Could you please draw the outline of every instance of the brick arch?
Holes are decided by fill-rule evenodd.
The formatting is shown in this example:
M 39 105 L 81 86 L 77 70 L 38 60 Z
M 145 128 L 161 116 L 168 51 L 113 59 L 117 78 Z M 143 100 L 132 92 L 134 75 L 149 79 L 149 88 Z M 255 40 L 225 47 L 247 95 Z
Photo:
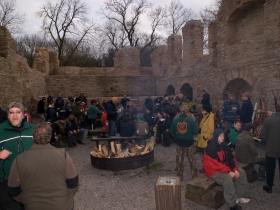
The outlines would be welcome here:
M 167 88 L 166 90 L 166 94 L 169 95 L 175 95 L 175 90 L 174 86 L 170 84 Z
M 180 94 L 182 94 L 186 97 L 189 97 L 190 100 L 193 100 L 193 90 L 192 86 L 188 83 L 184 83 L 180 89 Z
M 225 101 L 228 97 L 228 93 L 234 94 L 236 98 L 237 101 L 242 102 L 241 97 L 242 93 L 247 92 L 252 93 L 252 86 L 245 80 L 241 78 L 237 78 L 228 82 L 223 91 L 223 96 L 222 96 Z

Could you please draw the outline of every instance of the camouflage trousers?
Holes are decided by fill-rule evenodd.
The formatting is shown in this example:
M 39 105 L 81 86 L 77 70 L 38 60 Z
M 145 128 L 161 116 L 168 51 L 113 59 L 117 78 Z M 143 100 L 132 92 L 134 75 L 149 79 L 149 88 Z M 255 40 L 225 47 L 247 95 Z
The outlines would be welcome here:
M 195 146 L 193 145 L 189 147 L 181 147 L 177 146 L 176 149 L 176 164 L 177 176 L 181 177 L 181 180 L 183 180 L 184 162 L 184 157 L 187 156 L 189 162 L 191 174 L 192 179 L 198 176 L 197 174 L 197 170 L 195 156 Z

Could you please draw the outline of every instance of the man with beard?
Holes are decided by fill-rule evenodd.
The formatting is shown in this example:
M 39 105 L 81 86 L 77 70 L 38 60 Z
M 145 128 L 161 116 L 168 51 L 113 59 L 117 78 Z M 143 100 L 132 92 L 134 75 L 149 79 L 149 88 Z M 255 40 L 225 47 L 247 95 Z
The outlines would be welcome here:
M 236 119 L 237 115 L 235 110 L 234 112 L 232 109 L 232 107 L 240 108 L 240 104 L 236 101 L 235 100 L 235 96 L 232 94 L 228 94 L 228 101 L 225 102 L 222 109 L 222 122 L 226 123 L 225 124 L 225 131 L 226 131 L 231 128 L 233 124 Z
M 1 210 L 20 210 L 24 207 L 20 203 L 16 202 L 8 192 L 8 186 L 7 188 L 8 179 L 10 172 L 11 166 L 15 158 L 20 154 L 24 152 L 30 148 L 33 144 L 32 138 L 33 128 L 33 124 L 24 121 L 24 108 L 22 104 L 18 102 L 13 102 L 8 105 L 8 119 L 1 124 L 0 125 L 0 143 L 1 147 L 0 156 L 0 162 L 1 166 L 0 173 L 0 206 Z

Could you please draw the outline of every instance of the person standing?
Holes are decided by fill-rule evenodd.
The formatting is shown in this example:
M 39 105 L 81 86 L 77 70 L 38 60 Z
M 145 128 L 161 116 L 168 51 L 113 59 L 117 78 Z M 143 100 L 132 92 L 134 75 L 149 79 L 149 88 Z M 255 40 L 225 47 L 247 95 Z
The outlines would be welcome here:
M 202 106 L 211 106 L 210 103 L 210 94 L 205 91 L 207 90 L 203 90 L 201 91 L 202 95 L 202 99 L 201 102 Z
M 14 200 L 10 194 L 9 194 L 7 185 L 10 172 L 11 166 L 14 160 L 19 154 L 23 153 L 29 149 L 33 145 L 32 136 L 33 128 L 33 124 L 23 121 L 24 117 L 24 108 L 22 104 L 18 102 L 13 102 L 8 105 L 8 119 L 1 124 L 0 125 L 0 143 L 1 147 L 0 156 L 0 163 L 1 167 L 0 172 L 0 210 L 22 210 L 22 205 Z
M 218 128 L 219 129 L 215 129 L 213 138 L 208 144 L 204 152 L 202 161 L 204 170 L 207 177 L 213 178 L 216 183 L 223 186 L 223 192 L 224 198 L 231 210 L 240 210 L 243 208 L 237 203 L 247 203 L 251 200 L 243 197 L 245 193 L 247 184 L 247 180 L 245 171 L 238 167 L 236 160 L 231 151 L 231 150 L 224 141 L 224 134 L 222 129 Z
M 199 128 L 200 128 L 200 131 L 197 137 L 197 146 L 202 149 L 205 149 L 209 140 L 213 138 L 214 126 L 214 113 L 213 115 L 211 106 L 207 106 L 205 104 L 202 108 L 202 112 L 203 116 L 202 120 L 201 120 Z
M 8 181 L 8 188 L 9 192 L 14 198 L 14 199 L 23 204 L 26 210 L 35 210 L 39 209 L 46 210 L 54 209 L 65 210 L 72 210 L 74 206 L 73 192 L 78 185 L 78 174 L 71 158 L 65 150 L 66 149 L 59 149 L 54 147 L 49 144 L 51 139 L 52 131 L 51 127 L 46 123 L 40 123 L 34 127 L 33 138 L 34 144 L 28 151 L 18 156 L 13 162 Z
M 242 123 L 242 129 L 246 123 L 250 123 L 252 122 L 252 118 L 254 109 L 252 103 L 250 99 L 251 99 L 251 94 L 247 93 L 249 92 L 244 92 L 242 95 L 242 97 L 243 103 L 241 108 L 233 107 L 232 108 L 233 111 L 236 111 L 237 114 L 240 115 L 240 120 Z
M 280 123 L 280 105 L 275 105 L 275 115 L 272 117 L 266 118 L 264 122 L 261 130 L 260 135 L 261 140 L 265 143 L 266 168 L 266 185 L 262 189 L 268 193 L 272 193 L 272 188 L 274 184 L 274 178 L 276 163 L 277 158 L 278 160 L 278 164 L 280 169 L 280 131 L 279 127 Z
M 96 128 L 96 124 L 97 114 L 102 114 L 103 112 L 98 109 L 95 105 L 96 105 L 97 101 L 93 99 L 92 101 L 91 99 L 91 104 L 89 108 L 87 113 L 88 115 L 88 120 L 90 125 L 90 129 L 93 130 Z M 89 130 L 87 136 L 88 138 L 90 135 Z
M 80 95 L 81 96 L 77 97 L 81 99 L 81 102 L 84 102 L 85 106 L 87 106 L 87 97 L 83 94 L 85 93 L 80 93 Z
M 222 119 L 222 123 L 223 121 L 225 125 L 225 131 L 231 128 L 238 115 L 237 115 L 236 111 L 234 111 L 233 112 L 232 107 L 240 108 L 240 104 L 236 101 L 235 100 L 235 96 L 232 94 L 228 94 L 228 101 L 225 102 L 223 106 L 221 114 Z
M 75 102 L 72 106 L 72 112 L 77 119 L 79 123 L 81 123 L 83 119 L 82 115 L 83 113 L 82 107 L 81 104 L 82 102 L 80 98 L 76 98 L 75 101 Z
M 131 100 L 128 98 L 127 97 L 126 93 L 123 98 L 121 100 L 121 104 L 126 112 L 127 109 L 127 103 Z
M 37 107 L 37 114 L 38 114 L 41 121 L 41 122 L 45 122 L 45 114 L 46 110 L 45 105 L 46 98 L 44 97 L 38 102 Z
M 153 110 L 153 99 L 152 101 L 151 96 L 148 96 L 145 101 L 145 109 L 152 110 Z
M 194 135 L 197 135 L 198 131 L 193 119 L 192 119 L 188 117 L 187 118 L 188 106 L 181 106 L 180 108 L 180 112 L 179 117 L 175 118 L 172 122 L 170 129 L 170 133 L 173 138 L 176 142 L 177 143 L 176 152 L 176 162 L 177 176 L 181 177 L 181 180 L 183 180 L 184 161 L 184 157 L 187 155 L 190 167 L 192 179 L 196 177 L 197 177 L 197 170 L 195 156 L 195 148 L 193 144 L 194 142 Z
M 106 106 L 107 116 L 109 131 L 108 136 L 115 136 L 115 128 L 118 114 L 121 113 L 121 112 L 120 108 L 118 111 L 116 107 L 118 103 L 118 99 L 115 97 L 113 97 L 112 100 L 109 101 Z

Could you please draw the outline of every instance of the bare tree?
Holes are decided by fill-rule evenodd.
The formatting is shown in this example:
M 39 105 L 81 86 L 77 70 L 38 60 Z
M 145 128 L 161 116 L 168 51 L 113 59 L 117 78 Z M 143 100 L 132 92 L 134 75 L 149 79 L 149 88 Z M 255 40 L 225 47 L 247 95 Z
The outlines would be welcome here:
M 207 54 L 208 52 L 208 29 L 209 25 L 212 21 L 216 19 L 218 14 L 219 8 L 222 2 L 222 0 L 214 0 L 213 3 L 208 6 L 207 6 L 200 11 L 200 17 L 202 21 L 204 24 L 204 41 L 203 45 L 204 53 Z
M 167 17 L 165 22 L 166 28 L 168 34 L 180 34 L 181 32 L 181 30 L 180 30 L 185 23 L 191 19 L 195 17 L 195 15 L 194 11 L 190 8 L 185 8 L 181 2 L 180 0 L 172 0 L 170 4 L 167 8 Z
M 42 37 L 37 35 L 26 35 L 19 37 L 16 39 L 17 45 L 17 53 L 21 55 L 27 59 L 27 61 L 28 65 L 32 68 L 34 61 L 34 57 L 35 51 L 37 47 L 44 47 L 50 49 L 51 49 L 54 47 L 52 43 L 49 42 Z
M 58 58 L 60 61 L 60 65 L 67 65 L 69 62 L 75 51 L 81 43 L 87 41 L 87 37 L 93 33 L 94 29 L 94 24 L 90 22 L 87 16 L 89 11 L 89 7 L 81 0 L 59 0 L 59 2 L 54 4 L 49 2 L 42 6 L 36 14 L 38 18 L 43 18 L 43 23 L 42 28 L 44 33 L 46 37 L 50 37 L 54 42 L 57 48 L 58 54 Z M 66 39 L 71 39 L 76 41 L 75 45 L 70 53 L 67 53 L 67 57 L 63 56 L 64 52 L 64 46 Z
M 141 15 L 143 15 L 147 9 L 151 7 L 151 4 L 146 0 L 105 0 L 104 2 L 105 6 L 101 7 L 101 14 L 110 21 L 114 23 L 117 29 L 122 29 L 125 33 L 125 37 L 128 41 L 130 46 L 132 46 L 136 47 L 138 43 L 139 39 L 139 37 L 137 37 L 138 28 Z
M 16 0 L 0 0 L 0 26 L 4 26 L 13 34 L 17 34 L 22 33 L 23 29 L 24 28 L 22 28 L 25 21 L 25 14 L 18 11 L 17 10 Z

